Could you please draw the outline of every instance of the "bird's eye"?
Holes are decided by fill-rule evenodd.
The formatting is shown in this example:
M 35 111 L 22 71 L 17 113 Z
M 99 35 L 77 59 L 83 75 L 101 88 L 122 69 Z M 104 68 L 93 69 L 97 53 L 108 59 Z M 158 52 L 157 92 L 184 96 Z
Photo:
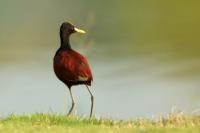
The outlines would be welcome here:
M 69 32 L 73 32 L 74 31 L 74 27 L 71 26 L 68 30 Z

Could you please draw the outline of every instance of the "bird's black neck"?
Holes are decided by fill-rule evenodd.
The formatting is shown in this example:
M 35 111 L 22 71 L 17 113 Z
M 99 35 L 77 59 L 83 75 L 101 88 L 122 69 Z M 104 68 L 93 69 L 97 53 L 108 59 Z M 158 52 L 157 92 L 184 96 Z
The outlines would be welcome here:
M 62 34 L 60 35 L 61 41 L 61 48 L 66 49 L 71 49 L 70 41 L 69 40 L 70 36 L 68 35 Z

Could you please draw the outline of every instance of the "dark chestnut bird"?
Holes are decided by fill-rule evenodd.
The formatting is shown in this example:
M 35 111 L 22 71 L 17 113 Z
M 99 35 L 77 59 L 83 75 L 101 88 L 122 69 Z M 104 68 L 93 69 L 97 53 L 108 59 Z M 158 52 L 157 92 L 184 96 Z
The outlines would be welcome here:
M 93 79 L 93 77 L 90 68 L 86 59 L 86 58 L 71 48 L 71 46 L 69 40 L 71 34 L 76 32 L 80 33 L 84 33 L 86 32 L 82 30 L 77 28 L 73 25 L 68 22 L 65 22 L 61 25 L 60 30 L 60 35 L 61 43 L 60 47 L 57 51 L 54 57 L 54 71 L 56 75 L 69 89 L 70 94 L 72 102 L 72 105 L 68 113 L 69 116 L 72 112 L 75 104 L 71 89 L 72 86 L 77 85 L 85 85 L 91 96 L 91 104 L 90 117 L 92 116 L 93 108 L 93 104 L 94 100 L 93 95 L 90 90 L 88 86 L 90 86 Z

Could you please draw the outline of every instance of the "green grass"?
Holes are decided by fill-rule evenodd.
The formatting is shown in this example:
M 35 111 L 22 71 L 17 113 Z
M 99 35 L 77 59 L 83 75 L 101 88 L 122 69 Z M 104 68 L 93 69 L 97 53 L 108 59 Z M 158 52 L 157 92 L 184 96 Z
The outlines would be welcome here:
M 0 119 L 0 133 L 105 133 L 138 133 L 164 133 L 162 132 L 170 133 L 168 132 L 177 133 L 185 133 L 187 132 L 192 133 L 196 133 L 200 132 L 200 117 L 196 115 L 187 115 L 180 112 L 175 114 L 169 114 L 165 119 L 161 114 L 159 119 L 157 120 L 144 119 L 140 119 L 129 121 L 117 121 L 110 119 L 87 118 L 74 116 L 68 117 L 63 115 L 47 114 L 42 114 L 24 115 L 20 116 L 14 115 L 8 116 L 10 117 Z

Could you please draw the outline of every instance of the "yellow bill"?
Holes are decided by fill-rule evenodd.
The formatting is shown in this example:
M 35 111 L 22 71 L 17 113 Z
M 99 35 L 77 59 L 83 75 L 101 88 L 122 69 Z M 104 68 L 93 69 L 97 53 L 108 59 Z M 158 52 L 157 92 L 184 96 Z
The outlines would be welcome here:
M 79 29 L 75 27 L 74 30 L 79 33 L 85 34 L 86 32 L 83 30 Z

